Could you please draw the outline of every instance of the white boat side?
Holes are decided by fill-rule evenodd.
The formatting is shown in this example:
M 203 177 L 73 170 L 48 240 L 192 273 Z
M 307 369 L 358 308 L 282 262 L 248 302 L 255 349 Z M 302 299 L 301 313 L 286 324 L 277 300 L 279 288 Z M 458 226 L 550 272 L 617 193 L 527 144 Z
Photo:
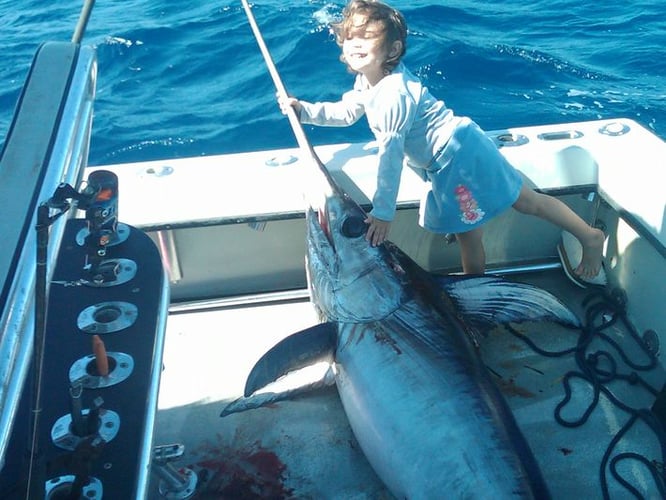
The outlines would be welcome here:
M 90 47 L 80 47 L 71 43 L 50 42 L 42 45 L 36 55 L 18 104 L 0 159 L 0 198 L 3 202 L 0 226 L 3 242 L 0 246 L 0 319 L 0 459 L 1 469 L 20 394 L 28 371 L 35 323 L 34 297 L 35 291 L 35 279 L 37 206 L 49 199 L 61 183 L 76 185 L 80 182 L 88 156 L 96 78 L 96 54 Z M 66 217 L 52 225 L 49 236 L 51 243 L 48 250 L 48 267 L 51 274 L 57 257 Z
M 111 170 L 119 176 L 121 187 L 120 213 L 123 220 L 148 232 L 158 243 L 172 279 L 172 300 L 176 302 L 304 288 L 304 193 L 307 177 L 297 148 L 94 167 Z M 654 182 L 666 169 L 666 143 L 642 126 L 628 118 L 507 129 L 488 132 L 505 156 L 535 188 L 560 197 L 591 224 L 599 223 L 608 233 L 605 262 L 613 285 L 643 297 L 647 290 L 664 290 L 659 286 L 644 286 L 663 271 L 666 252 L 666 198 L 659 182 Z M 560 265 L 556 250 L 559 234 L 555 227 L 510 211 L 488 225 L 484 237 L 490 270 Z M 419 201 L 426 185 L 411 169 L 404 169 L 399 193 L 397 222 L 392 227 L 391 239 L 425 269 L 434 272 L 456 272 L 459 267 L 458 250 L 444 236 L 427 233 L 416 224 Z M 318 146 L 316 152 L 345 190 L 363 206 L 369 207 L 376 180 L 372 143 Z M 632 305 L 634 318 L 659 315 L 657 324 L 666 324 L 666 315 L 643 306 L 652 302 L 645 297 Z

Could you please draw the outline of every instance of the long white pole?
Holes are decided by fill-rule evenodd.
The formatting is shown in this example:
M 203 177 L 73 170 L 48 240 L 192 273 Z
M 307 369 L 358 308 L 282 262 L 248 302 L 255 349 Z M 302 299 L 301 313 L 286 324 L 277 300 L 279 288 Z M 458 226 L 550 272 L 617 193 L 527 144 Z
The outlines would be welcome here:
M 83 37 L 92 9 L 94 5 L 94 0 L 85 0 L 80 16 L 71 41 L 74 43 L 80 43 Z
M 312 191 L 321 191 L 325 197 L 332 193 L 356 205 L 361 223 L 354 225 L 350 232 L 357 236 L 365 232 L 366 227 L 363 221 L 365 217 L 362 208 L 351 199 L 348 194 L 344 192 L 315 152 L 305 133 L 294 109 L 287 109 L 287 116 L 299 146 L 301 150 L 317 168 L 311 176 L 313 183 L 317 183 L 319 188 Z M 247 0 L 241 0 L 251 27 L 279 96 L 288 97 L 288 94 L 266 45 Z M 325 199 L 314 199 L 314 193 L 305 196 L 310 206 L 321 210 L 325 205 Z M 326 182 L 321 182 L 323 176 Z
M 288 97 L 288 94 L 266 45 L 251 8 L 247 0 L 241 0 L 251 27 L 277 91 L 280 96 Z M 287 111 L 287 116 L 299 146 L 303 151 L 308 153 L 311 157 L 318 165 L 323 166 L 321 161 L 314 151 L 303 129 L 295 110 L 292 108 Z

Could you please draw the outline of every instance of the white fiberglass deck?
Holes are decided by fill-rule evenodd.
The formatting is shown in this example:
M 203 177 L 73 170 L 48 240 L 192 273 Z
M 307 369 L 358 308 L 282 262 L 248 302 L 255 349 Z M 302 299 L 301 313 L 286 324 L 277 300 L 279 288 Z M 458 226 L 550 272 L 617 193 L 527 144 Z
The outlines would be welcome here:
M 155 438 L 155 444 L 183 443 L 186 447 L 185 457 L 174 465 L 190 467 L 200 475 L 200 498 L 391 498 L 366 461 L 351 432 L 334 386 L 293 401 L 278 403 L 270 407 L 219 418 L 226 403 L 242 394 L 246 376 L 255 361 L 276 342 L 291 333 L 316 323 L 313 307 L 306 301 L 295 302 L 171 315 L 169 319 Z

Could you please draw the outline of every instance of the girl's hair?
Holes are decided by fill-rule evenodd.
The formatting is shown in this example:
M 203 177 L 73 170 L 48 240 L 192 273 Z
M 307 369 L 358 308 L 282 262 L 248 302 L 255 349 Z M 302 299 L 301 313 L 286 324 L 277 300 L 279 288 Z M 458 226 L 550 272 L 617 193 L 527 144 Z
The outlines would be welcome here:
M 402 48 L 398 54 L 389 57 L 384 64 L 385 73 L 390 73 L 397 65 L 406 52 L 407 25 L 404 18 L 400 12 L 379 1 L 373 0 L 351 0 L 343 10 L 343 16 L 341 21 L 332 25 L 337 44 L 342 47 L 343 43 L 357 26 L 353 26 L 353 19 L 356 14 L 366 18 L 364 25 L 370 22 L 379 22 L 383 27 L 384 46 L 388 48 L 396 41 L 400 41 Z M 344 63 L 344 55 L 339 58 Z

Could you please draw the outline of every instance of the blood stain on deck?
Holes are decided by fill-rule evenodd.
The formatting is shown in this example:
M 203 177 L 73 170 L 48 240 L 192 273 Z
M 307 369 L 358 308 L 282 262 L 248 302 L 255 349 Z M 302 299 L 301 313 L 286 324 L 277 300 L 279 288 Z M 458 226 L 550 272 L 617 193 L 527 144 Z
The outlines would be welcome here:
M 192 466 L 200 477 L 199 492 L 196 498 L 201 499 L 264 499 L 268 498 L 276 500 L 294 498 L 292 489 L 288 488 L 284 485 L 284 474 L 287 467 L 274 452 L 263 447 L 259 442 L 255 442 L 250 449 L 236 449 L 224 446 L 206 446 L 202 459 Z

